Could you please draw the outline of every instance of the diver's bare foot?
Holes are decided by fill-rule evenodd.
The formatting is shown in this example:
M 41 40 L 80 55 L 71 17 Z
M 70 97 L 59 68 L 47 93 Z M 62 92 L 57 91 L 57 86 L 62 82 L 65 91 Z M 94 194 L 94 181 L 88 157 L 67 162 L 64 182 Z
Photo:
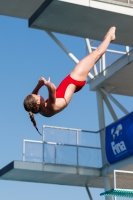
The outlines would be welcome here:
M 115 34 L 116 28 L 115 26 L 114 26 L 110 28 L 105 37 L 106 38 L 108 36 L 110 36 L 111 41 L 114 41 L 116 38 Z

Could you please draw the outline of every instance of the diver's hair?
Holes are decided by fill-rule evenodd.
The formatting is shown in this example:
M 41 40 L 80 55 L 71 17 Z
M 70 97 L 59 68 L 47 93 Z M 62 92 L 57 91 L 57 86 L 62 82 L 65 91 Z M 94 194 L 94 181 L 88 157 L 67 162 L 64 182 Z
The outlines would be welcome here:
M 42 135 L 39 131 L 37 127 L 36 122 L 34 116 L 34 114 L 30 111 L 29 110 L 29 114 L 32 124 L 33 122 L 33 125 L 36 129 L 38 133 L 42 136 Z
M 36 101 L 35 96 L 34 98 L 32 94 L 28 95 L 24 100 L 24 103 L 23 103 L 25 110 L 29 112 L 30 111 L 35 114 L 39 112 L 39 105 L 37 103 L 37 99 Z
M 41 134 L 38 129 L 36 123 L 34 116 L 35 115 L 32 113 L 36 113 L 35 114 L 39 112 L 39 105 L 38 105 L 36 100 L 33 96 L 33 94 L 32 96 L 31 94 L 27 96 L 24 100 L 23 104 L 26 111 L 29 112 L 29 115 L 32 122 L 38 133 L 41 135 Z

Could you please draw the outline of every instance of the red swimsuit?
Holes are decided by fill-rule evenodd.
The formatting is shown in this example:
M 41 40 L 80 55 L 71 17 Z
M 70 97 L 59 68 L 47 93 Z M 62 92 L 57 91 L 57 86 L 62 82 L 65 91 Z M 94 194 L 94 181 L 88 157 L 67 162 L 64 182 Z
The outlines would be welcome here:
M 64 96 L 65 96 L 65 93 L 67 88 L 69 84 L 74 84 L 76 87 L 76 89 L 74 93 L 75 93 L 82 89 L 83 86 L 85 85 L 86 81 L 80 81 L 74 80 L 74 79 L 69 76 L 71 75 L 69 75 L 65 78 L 64 79 L 60 84 L 56 90 L 56 98 L 64 98 L 64 99 L 66 103 L 67 106 L 67 102 Z M 49 99 L 46 99 L 46 103 L 48 100 Z
M 77 87 L 76 88 L 75 92 L 77 92 L 82 89 L 83 86 L 85 85 L 86 81 L 80 81 L 74 80 L 74 79 L 69 76 L 71 75 L 68 75 L 60 84 L 56 90 L 56 98 L 63 98 L 65 99 L 66 102 L 66 100 L 64 96 L 65 96 L 65 93 L 67 88 L 69 84 L 73 84 Z M 66 103 L 67 105 L 67 102 Z

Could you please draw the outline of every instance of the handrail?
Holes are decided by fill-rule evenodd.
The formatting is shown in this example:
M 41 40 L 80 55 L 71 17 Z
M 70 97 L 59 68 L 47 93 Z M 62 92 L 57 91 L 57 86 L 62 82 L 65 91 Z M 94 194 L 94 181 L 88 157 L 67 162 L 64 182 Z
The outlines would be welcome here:
M 99 129 L 98 131 L 91 131 L 79 129 L 60 127 L 50 126 L 44 125 L 43 128 L 43 141 L 24 140 L 23 143 L 23 161 L 28 161 L 37 162 L 48 163 L 61 164 L 70 165 L 78 167 L 80 166 L 89 167 L 95 167 L 100 168 L 102 167 L 101 150 L 100 144 L 99 141 L 99 137 L 97 136 L 90 135 L 91 142 L 89 142 L 83 139 L 89 138 L 86 134 L 84 138 L 84 132 L 89 133 L 99 133 Z M 74 136 L 74 140 L 70 141 L 70 145 L 64 138 L 58 138 L 56 134 L 63 130 L 66 130 L 73 134 L 73 130 L 75 134 Z M 47 128 L 59 130 L 54 132 L 55 134 L 55 138 L 54 140 L 52 135 L 49 139 L 44 137 L 46 137 L 50 134 Z M 91 155 L 93 151 L 93 159 L 92 157 L 88 161 L 88 156 L 83 156 L 81 152 L 88 152 L 88 155 Z M 27 146 L 26 143 L 35 143 L 35 146 L 31 144 L 29 145 L 31 146 Z M 94 137 L 94 143 L 92 143 L 92 137 Z M 69 134 L 69 132 L 64 132 L 64 134 Z M 80 134 L 80 132 L 82 134 L 80 139 L 79 135 Z M 37 147 L 36 144 L 41 144 Z M 51 134 L 51 129 L 50 132 Z M 46 145 L 51 145 L 49 146 Z
M 99 147 L 87 146 L 81 145 L 67 144 L 63 143 L 65 144 L 62 143 L 50 142 L 44 142 L 44 144 L 58 145 L 63 146 L 70 146 L 77 147 L 88 148 L 97 149 L 101 149 L 101 147 Z
M 64 165 L 80 167 L 80 166 L 87 167 L 92 167 L 101 168 L 102 166 L 102 160 L 100 160 L 101 150 L 100 152 L 101 148 L 100 147 L 96 147 L 77 145 L 72 145 L 56 143 L 44 142 L 29 140 L 24 140 L 23 143 L 23 161 L 40 162 L 44 164 L 47 163 L 57 164 Z M 75 148 L 74 153 L 74 160 L 73 158 L 72 160 L 70 155 L 68 161 L 66 158 L 65 164 L 63 160 L 60 160 L 60 157 L 57 150 L 57 146 L 62 146 L 73 147 Z M 94 155 L 93 159 L 97 162 L 97 166 L 92 164 L 92 160 L 91 162 L 90 160 L 84 163 L 84 162 L 81 158 L 81 153 L 79 148 L 90 149 L 95 149 L 97 150 Z M 42 145 L 41 148 L 41 152 L 39 148 L 39 153 L 41 153 L 41 154 L 37 154 L 37 149 L 34 149 L 34 146 L 29 146 L 31 147 L 30 151 L 31 155 L 28 155 L 27 159 L 26 157 L 26 142 L 31 143 L 37 143 Z M 49 154 L 48 152 L 48 155 L 46 150 L 44 150 L 46 144 L 50 145 L 50 144 L 54 146 L 54 151 L 52 147 L 51 151 L 52 149 L 52 157 L 48 157 L 50 158 L 47 160 L 46 159 Z M 65 155 L 63 152 L 62 156 L 67 155 L 67 157 L 68 159 L 68 155 L 65 151 Z M 73 152 L 72 148 L 71 151 Z M 68 152 L 71 150 L 67 149 L 69 150 Z M 45 152 L 46 154 L 43 153 Z M 51 159 L 50 161 L 48 160 Z M 35 155 L 34 153 L 35 151 Z M 84 159 L 84 156 L 83 157 Z
M 43 128 L 52 128 L 57 129 L 66 130 L 77 131 L 82 132 L 95 133 L 99 133 L 105 129 L 105 127 L 101 129 L 97 130 L 99 131 L 85 130 L 79 129 L 69 128 L 63 127 L 51 126 L 43 125 Z
M 107 3 L 111 3 L 115 5 L 117 5 L 129 7 L 133 7 L 133 0 L 96 0 L 94 1 L 99 1 Z

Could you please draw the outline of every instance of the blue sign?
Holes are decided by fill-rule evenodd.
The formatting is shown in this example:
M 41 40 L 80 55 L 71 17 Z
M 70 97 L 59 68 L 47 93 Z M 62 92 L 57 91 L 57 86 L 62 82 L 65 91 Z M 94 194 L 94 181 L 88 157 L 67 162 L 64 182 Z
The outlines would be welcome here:
M 106 156 L 109 163 L 112 164 L 116 162 L 126 158 L 132 155 L 133 155 L 133 112 L 129 114 L 116 122 L 106 127 L 106 134 L 105 138 L 106 146 Z

